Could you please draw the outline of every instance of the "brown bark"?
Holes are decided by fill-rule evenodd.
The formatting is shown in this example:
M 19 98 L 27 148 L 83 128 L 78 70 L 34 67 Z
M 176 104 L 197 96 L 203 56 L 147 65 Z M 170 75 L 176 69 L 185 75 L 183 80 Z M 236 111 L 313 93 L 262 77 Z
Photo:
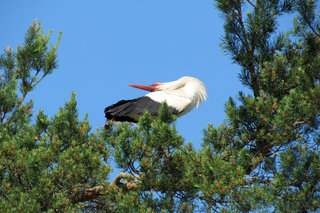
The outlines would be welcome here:
M 121 172 L 116 177 L 109 185 L 108 187 L 113 187 L 120 188 L 124 190 L 131 190 L 137 187 L 137 183 L 139 182 L 139 176 L 135 175 L 132 175 L 127 173 Z M 70 197 L 72 203 L 84 202 L 87 201 L 92 200 L 102 195 L 102 190 L 105 188 L 102 186 L 96 186 L 92 187 L 87 187 L 83 190 L 82 191 L 74 192 Z M 126 181 L 122 182 L 121 179 L 126 179 Z

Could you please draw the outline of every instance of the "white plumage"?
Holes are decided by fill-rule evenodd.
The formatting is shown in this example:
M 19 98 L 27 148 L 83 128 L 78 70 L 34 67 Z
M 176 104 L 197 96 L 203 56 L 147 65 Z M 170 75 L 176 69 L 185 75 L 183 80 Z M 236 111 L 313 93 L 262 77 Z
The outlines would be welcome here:
M 162 102 L 166 101 L 168 105 L 178 111 L 178 117 L 182 116 L 190 111 L 196 106 L 198 109 L 199 104 L 206 100 L 207 96 L 206 90 L 204 84 L 199 80 L 195 78 L 191 77 L 183 77 L 178 80 L 171 82 L 161 84 L 157 87 L 157 91 L 149 93 L 146 96 L 157 102 L 164 103 Z
M 156 83 L 152 85 L 148 86 L 140 85 L 128 85 L 130 86 L 145 90 L 152 91 L 143 97 L 131 100 L 122 100 L 117 103 L 106 108 L 105 112 L 107 119 L 110 119 L 118 121 L 126 121 L 137 122 L 138 118 L 146 111 L 149 111 L 152 116 L 156 116 L 159 109 L 162 103 L 166 101 L 167 105 L 172 108 L 174 114 L 175 114 L 179 117 L 191 111 L 194 107 L 198 107 L 200 103 L 206 100 L 207 94 L 204 84 L 199 80 L 195 78 L 191 77 L 183 77 L 175 81 L 163 83 Z

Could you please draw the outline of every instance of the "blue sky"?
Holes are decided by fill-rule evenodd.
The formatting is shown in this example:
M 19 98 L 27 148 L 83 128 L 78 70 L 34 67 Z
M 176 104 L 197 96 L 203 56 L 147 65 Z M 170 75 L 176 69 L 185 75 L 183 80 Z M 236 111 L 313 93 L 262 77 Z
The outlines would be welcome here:
M 102 127 L 105 121 L 104 114 L 104 108 L 122 99 L 130 99 L 145 95 L 145 91 L 132 88 L 127 84 L 151 84 L 155 82 L 173 81 L 183 76 L 192 76 L 200 79 L 206 86 L 208 94 L 208 100 L 198 108 L 177 120 L 177 129 L 187 142 L 192 142 L 199 149 L 201 145 L 203 129 L 211 122 L 215 127 L 221 124 L 225 118 L 224 105 L 230 96 L 236 96 L 239 90 L 244 90 L 236 76 L 240 69 L 237 65 L 232 64 L 230 59 L 219 47 L 223 33 L 223 20 L 216 9 L 212 0 L 164 0 L 160 1 L 140 0 L 135 1 L 131 0 L 79 1 L 29 1 L 5 0 L 0 3 L 0 17 L 2 28 L 0 36 L 0 48 L 4 49 L 8 44 L 16 50 L 17 45 L 22 43 L 27 28 L 36 18 L 40 21 L 46 33 L 51 29 L 53 30 L 52 42 L 55 43 L 60 29 L 63 33 L 58 52 L 59 66 L 52 75 L 48 76 L 28 97 L 34 99 L 35 112 L 42 108 L 48 116 L 53 116 L 64 103 L 70 98 L 72 91 L 76 91 L 80 118 L 84 117 L 85 113 L 89 113 L 89 120 L 93 128 Z

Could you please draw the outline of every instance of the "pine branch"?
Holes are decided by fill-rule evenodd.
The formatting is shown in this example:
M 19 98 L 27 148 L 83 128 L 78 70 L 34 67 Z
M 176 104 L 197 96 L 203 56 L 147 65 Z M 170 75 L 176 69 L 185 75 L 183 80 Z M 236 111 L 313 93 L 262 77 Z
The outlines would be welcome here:
M 242 19 L 242 14 L 241 1 L 239 0 L 237 6 L 236 10 L 239 12 L 235 14 L 238 16 L 239 23 L 241 27 L 241 29 L 244 39 L 244 43 L 243 43 L 245 46 L 248 52 L 251 52 L 249 43 L 247 37 L 247 35 L 243 20 Z

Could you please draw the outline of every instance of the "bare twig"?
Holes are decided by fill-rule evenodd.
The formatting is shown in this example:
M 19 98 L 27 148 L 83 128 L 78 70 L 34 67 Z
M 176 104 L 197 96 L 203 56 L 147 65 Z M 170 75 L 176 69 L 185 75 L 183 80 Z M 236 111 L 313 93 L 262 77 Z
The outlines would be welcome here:
M 294 127 L 302 124 L 305 124 L 305 121 L 295 121 L 293 125 Z
M 241 27 L 242 32 L 244 39 L 244 44 L 248 52 L 252 52 L 251 51 L 249 43 L 247 39 L 247 35 L 246 31 L 242 18 L 242 13 L 241 4 L 239 1 L 238 5 L 239 4 L 237 8 L 235 9 L 239 12 L 237 13 L 236 13 L 239 19 L 239 23 Z
M 256 5 L 254 4 L 252 4 L 254 3 L 249 0 L 246 1 L 255 8 L 256 8 Z
M 40 79 L 31 86 L 31 89 L 35 87 L 38 83 L 40 83 L 47 74 L 44 74 Z
M 320 38 L 320 34 L 317 32 L 309 21 L 305 19 L 305 20 L 307 23 L 312 32 L 319 38 Z

